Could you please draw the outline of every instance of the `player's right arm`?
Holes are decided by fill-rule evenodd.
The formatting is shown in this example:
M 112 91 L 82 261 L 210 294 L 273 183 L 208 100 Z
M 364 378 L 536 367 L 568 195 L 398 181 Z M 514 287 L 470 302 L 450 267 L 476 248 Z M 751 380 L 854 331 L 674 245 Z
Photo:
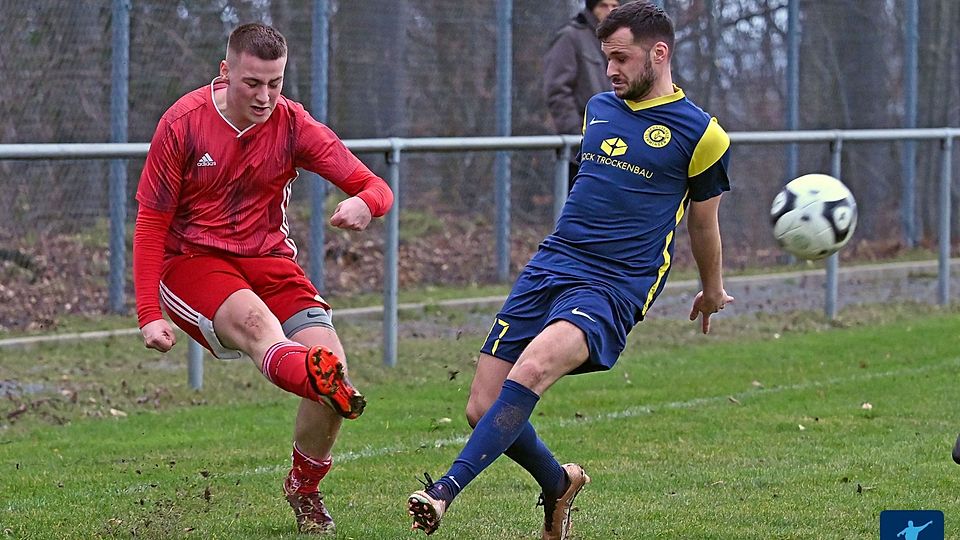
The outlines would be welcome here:
M 336 227 L 352 230 L 364 230 L 373 218 L 384 216 L 393 204 L 394 195 L 389 185 L 375 174 L 352 153 L 329 127 L 312 118 L 298 103 L 291 102 L 297 117 L 298 131 L 295 149 L 295 165 L 317 173 L 347 194 L 349 198 L 340 203 L 331 217 L 330 224 Z
M 163 352 L 169 351 L 176 343 L 175 335 L 171 326 L 162 316 L 159 299 L 159 286 L 164 254 L 164 243 L 173 216 L 173 212 L 165 213 L 140 205 L 134 230 L 133 263 L 134 281 L 138 320 L 145 346 Z
M 162 317 L 159 296 L 159 289 L 166 239 L 178 202 L 182 168 L 177 137 L 169 123 L 162 118 L 152 140 L 137 192 L 137 199 L 140 205 L 134 230 L 133 255 L 133 270 L 138 322 L 146 346 L 162 352 L 170 350 L 177 341 L 171 325 Z

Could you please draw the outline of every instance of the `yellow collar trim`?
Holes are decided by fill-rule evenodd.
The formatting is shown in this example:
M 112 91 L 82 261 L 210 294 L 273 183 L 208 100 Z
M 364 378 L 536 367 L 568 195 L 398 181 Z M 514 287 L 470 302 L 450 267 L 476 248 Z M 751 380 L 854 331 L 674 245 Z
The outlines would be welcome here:
M 683 90 L 673 84 L 674 93 L 643 101 L 638 101 L 624 100 L 625 104 L 633 111 L 638 111 L 680 100 L 685 97 Z

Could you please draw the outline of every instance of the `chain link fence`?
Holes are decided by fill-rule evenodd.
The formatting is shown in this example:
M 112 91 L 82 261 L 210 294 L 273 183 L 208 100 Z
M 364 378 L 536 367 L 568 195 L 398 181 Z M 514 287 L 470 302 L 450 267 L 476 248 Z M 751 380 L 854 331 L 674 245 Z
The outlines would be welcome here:
M 496 1 L 331 0 L 328 123 L 343 139 L 390 137 L 495 135 Z M 97 315 L 107 305 L 109 162 L 104 160 L 60 160 L 38 162 L 0 161 L 0 304 L 19 307 L 0 310 L 0 330 L 42 328 L 66 313 Z M 6 42 L 0 54 L 0 115 L 0 143 L 110 141 L 112 0 L 0 0 L 0 27 Z M 180 96 L 216 77 L 228 34 L 237 23 L 262 20 L 284 32 L 291 48 L 283 93 L 309 106 L 311 102 L 311 23 L 315 1 L 305 0 L 130 0 L 129 142 L 149 142 L 160 115 Z M 800 129 L 901 127 L 904 119 L 904 0 L 800 0 Z M 662 3 L 679 28 L 673 76 L 689 97 L 717 117 L 728 131 L 784 129 L 787 94 L 785 87 L 788 0 L 666 0 Z M 457 152 L 404 156 L 401 191 L 401 287 L 447 283 L 483 283 L 495 280 L 493 152 Z M 780 260 L 766 225 L 769 202 L 785 179 L 785 147 L 744 145 L 733 149 L 733 190 L 725 199 L 721 214 L 727 260 L 734 267 Z M 844 179 L 858 197 L 862 217 L 854 243 L 843 255 L 891 256 L 903 248 L 900 213 L 902 143 L 858 143 L 844 147 Z M 555 31 L 582 6 L 575 1 L 513 0 L 512 123 L 514 135 L 549 134 L 548 112 L 541 94 L 541 59 Z M 950 0 L 921 1 L 918 127 L 960 126 L 960 3 Z M 552 227 L 554 152 L 525 151 L 512 154 L 512 266 L 521 266 Z M 380 289 L 382 224 L 362 234 L 330 230 L 324 248 L 328 297 Z M 917 142 L 917 198 L 922 244 L 935 244 L 939 145 Z M 310 210 L 305 182 L 296 184 L 290 211 L 292 231 L 305 252 L 314 249 L 305 238 Z M 830 170 L 830 153 L 826 145 L 801 145 L 798 174 Z M 142 162 L 128 162 L 128 238 L 136 212 L 134 196 Z M 376 173 L 387 174 L 383 154 L 359 155 Z

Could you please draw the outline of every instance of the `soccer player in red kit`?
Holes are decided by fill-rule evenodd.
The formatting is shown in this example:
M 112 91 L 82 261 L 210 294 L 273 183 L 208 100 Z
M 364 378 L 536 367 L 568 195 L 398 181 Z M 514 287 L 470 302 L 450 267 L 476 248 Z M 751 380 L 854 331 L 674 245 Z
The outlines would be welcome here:
M 302 397 L 295 423 L 291 470 L 282 487 L 302 533 L 333 533 L 334 525 L 317 487 L 332 465 L 331 451 L 344 418 L 358 418 L 366 401 L 348 380 L 344 351 L 333 326 L 331 309 L 296 262 L 297 246 L 289 235 L 286 210 L 298 167 L 318 173 L 349 195 L 335 210 L 329 223 L 343 229 L 364 230 L 373 218 L 386 214 L 394 200 L 389 186 L 357 159 L 329 128 L 313 119 L 300 104 L 281 96 L 287 54 L 286 39 L 276 30 L 263 24 L 243 24 L 229 36 L 226 58 L 212 83 L 182 96 L 162 117 L 153 138 L 137 192 L 139 207 L 134 236 L 134 276 L 139 324 L 146 346 L 166 353 L 175 343 L 174 330 L 162 316 L 161 305 L 174 323 L 219 358 L 237 358 L 245 352 L 272 384 Z

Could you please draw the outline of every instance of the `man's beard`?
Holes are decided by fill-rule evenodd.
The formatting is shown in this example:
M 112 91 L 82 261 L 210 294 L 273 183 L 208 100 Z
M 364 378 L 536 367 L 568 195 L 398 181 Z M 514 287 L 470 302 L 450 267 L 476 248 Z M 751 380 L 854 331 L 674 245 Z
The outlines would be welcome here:
M 622 94 L 617 96 L 625 100 L 639 101 L 649 94 L 656 80 L 656 76 L 652 68 L 652 61 L 648 58 L 645 64 L 642 74 L 635 80 L 630 83 Z

